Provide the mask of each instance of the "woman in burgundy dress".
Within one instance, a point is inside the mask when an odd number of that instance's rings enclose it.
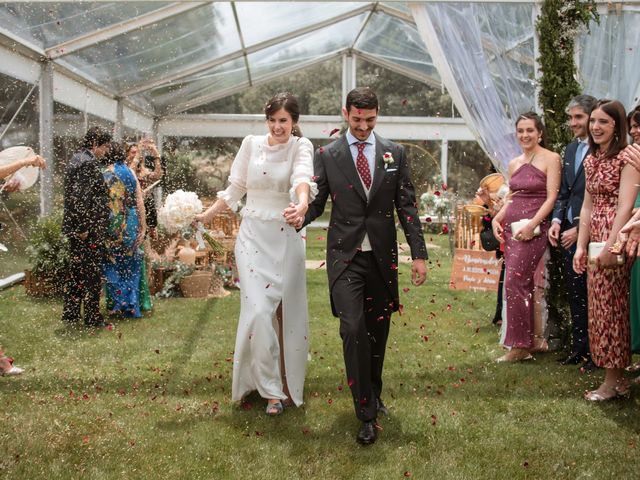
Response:
[[[509,362],[531,359],[533,352],[542,350],[544,341],[541,335],[534,335],[534,274],[547,246],[546,233],[549,225],[548,218],[553,208],[560,185],[561,177],[561,163],[559,155],[545,148],[545,131],[541,119],[537,114],[530,112],[520,116],[516,123],[516,132],[518,141],[524,153],[509,162],[509,182],[510,194],[504,206],[492,221],[495,236],[506,244],[505,253],[505,290],[507,311],[504,344],[510,351],[497,360]],[[512,223],[526,219],[523,226],[512,232]]]
[[[626,261],[619,265],[617,255],[611,252],[620,230],[630,218],[640,182],[640,173],[632,166],[627,164],[627,158],[622,153],[627,145],[627,125],[624,108],[619,101],[600,100],[592,112],[589,121],[589,133],[590,153],[584,161],[586,180],[586,191],[580,215],[579,233],[576,252],[573,261],[574,270],[579,273],[587,272],[589,312],[588,329],[592,359],[596,365],[605,369],[605,379],[598,389],[585,393],[585,399],[592,401],[606,401],[629,393],[629,387],[623,376],[624,369],[631,361],[629,310],[629,290],[631,262]],[[588,259],[588,247],[590,242],[605,242],[601,252],[594,258]]]

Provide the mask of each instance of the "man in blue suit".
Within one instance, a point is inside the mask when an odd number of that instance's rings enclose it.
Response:
[[[561,245],[563,250],[565,282],[568,296],[572,322],[572,346],[570,354],[560,362],[564,365],[574,365],[584,362],[583,368],[590,370],[596,367],[591,363],[588,335],[588,309],[586,273],[578,275],[573,269],[572,262],[578,235],[579,217],[585,191],[585,175],[582,163],[589,151],[588,136],[589,117],[597,99],[588,95],[578,95],[571,100],[566,110],[569,125],[574,135],[574,140],[566,147],[564,156],[561,188],[554,207],[552,224],[548,232],[549,241],[554,246]]]

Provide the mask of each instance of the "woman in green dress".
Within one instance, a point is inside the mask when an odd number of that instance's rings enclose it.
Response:
[[[631,274],[630,295],[630,312],[631,334],[631,345],[632,353],[636,354],[640,353],[640,262],[636,260],[633,265]],[[627,118],[628,122],[629,130],[633,143],[640,146],[640,105],[630,112]],[[634,372],[640,371],[640,361],[629,366],[628,370]],[[633,219],[640,208],[640,193],[635,202]],[[640,382],[640,377],[637,377],[636,383]]]

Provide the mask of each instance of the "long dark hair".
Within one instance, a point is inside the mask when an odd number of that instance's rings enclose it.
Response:
[[[126,156],[125,149],[121,143],[113,141],[109,143],[109,147],[107,152],[103,158],[103,163],[106,165],[110,165],[114,164],[118,162],[125,162]]]
[[[288,92],[282,92],[275,95],[269,100],[265,106],[264,111],[266,119],[267,119],[281,109],[283,109],[290,114],[293,123],[292,134],[297,137],[302,137],[303,135],[298,123],[300,115],[300,109],[297,98],[292,94]]]
[[[547,148],[547,140],[546,129],[543,123],[541,117],[537,113],[530,111],[519,115],[515,123],[516,130],[518,125],[521,120],[533,120],[535,128],[540,132],[541,136],[541,140],[539,143],[543,148]]]
[[[614,135],[607,151],[602,153],[607,157],[614,157],[628,145],[627,137],[628,131],[624,106],[617,100],[602,99],[597,102],[591,114],[598,109],[602,110],[605,114],[612,118],[614,122]],[[600,151],[600,146],[595,143],[592,135],[590,126],[591,120],[590,115],[588,133],[590,150],[595,153]]]

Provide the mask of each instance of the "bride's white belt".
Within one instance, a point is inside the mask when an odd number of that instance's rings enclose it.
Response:
[[[266,220],[276,220],[284,222],[283,211],[291,202],[289,192],[257,191],[253,190],[247,193],[247,197],[246,204],[241,213],[243,217],[251,217]]]

